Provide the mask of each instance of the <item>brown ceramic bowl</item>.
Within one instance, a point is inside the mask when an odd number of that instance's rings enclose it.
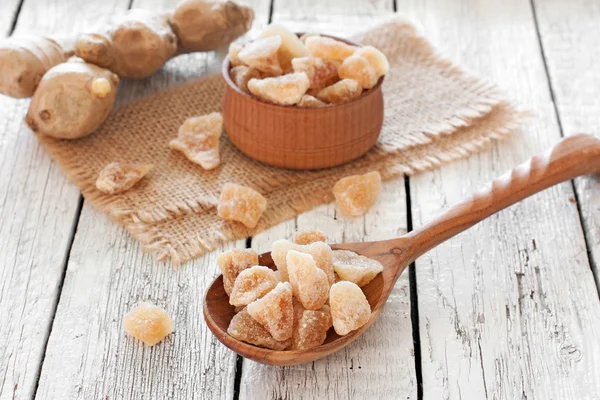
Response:
[[[222,72],[226,85],[223,103],[223,112],[225,129],[231,141],[241,152],[254,159],[269,165],[292,169],[320,169],[340,165],[362,156],[376,143],[382,127],[384,114],[383,96],[381,88],[384,77],[380,78],[376,86],[364,92],[361,96],[346,102],[315,108],[305,108],[276,105],[263,101],[240,90],[232,80],[229,73],[230,67],[229,56],[223,61]],[[351,41],[330,36],[335,39],[359,46]]]

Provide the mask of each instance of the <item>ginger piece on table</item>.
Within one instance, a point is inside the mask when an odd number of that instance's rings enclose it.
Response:
[[[168,313],[162,308],[147,302],[143,302],[128,313],[123,318],[123,328],[128,334],[141,341],[148,346],[153,346],[161,341],[174,330],[174,322]]]
[[[258,265],[258,255],[253,249],[232,249],[221,254],[217,259],[217,263],[223,276],[224,291],[230,296],[237,278],[242,271],[251,267]]]
[[[343,79],[350,79],[357,82],[365,89],[369,89],[375,86],[378,81],[378,77],[375,68],[371,65],[367,59],[356,55],[352,55],[344,60],[339,69],[339,77]]]
[[[367,285],[376,275],[383,271],[383,265],[378,261],[347,250],[333,250],[333,262],[334,270],[341,280],[353,282],[360,287]]]
[[[378,171],[374,171],[361,175],[355,175],[342,178],[334,185],[333,192],[337,203],[342,214],[349,216],[359,216],[364,214],[373,206],[376,201],[381,189],[381,177]]]
[[[388,72],[390,67],[389,62],[387,58],[381,51],[376,48],[372,46],[364,46],[356,49],[354,53],[355,56],[359,56],[365,58],[374,69],[375,67],[376,74],[378,78],[384,75]]]
[[[361,95],[363,90],[362,86],[356,81],[349,79],[343,79],[338,82],[319,91],[316,97],[327,103],[338,103],[350,100]]]
[[[328,299],[330,285],[327,276],[324,271],[316,267],[316,263],[310,254],[303,253],[293,250],[287,251],[286,261],[288,270],[289,278],[294,296],[299,300],[304,308],[310,310],[317,310],[323,307]]]
[[[321,107],[327,105],[327,104],[318,99],[317,98],[307,94],[305,94],[296,105],[297,107],[310,108]]]
[[[261,324],[270,334],[276,341],[284,341],[290,339],[293,333],[293,320],[292,289],[289,282],[279,282],[277,286],[263,297],[251,303],[247,306],[247,310],[251,317]]]
[[[100,172],[96,182],[97,189],[106,194],[115,195],[127,191],[139,182],[153,167],[151,164],[126,164],[122,165],[116,162],[112,162],[105,166]]]
[[[180,127],[177,138],[170,141],[169,146],[170,148],[181,152],[192,162],[207,170],[215,168],[220,164],[219,145],[219,140],[223,130],[223,118],[221,113],[214,112],[207,115],[188,118]]]
[[[230,70],[230,75],[235,84],[244,92],[250,94],[250,92],[247,85],[250,79],[260,79],[261,77],[260,72],[253,68],[243,65],[238,66],[234,67]]]
[[[326,242],[326,237],[324,233],[317,229],[310,230],[305,230],[297,231],[294,235],[294,243],[304,245],[310,244],[316,242]]]
[[[246,308],[238,313],[233,317],[227,330],[228,334],[238,340],[254,345],[274,350],[283,350],[290,346],[291,342],[291,339],[280,341],[275,340],[263,326],[253,318],[250,315]]]
[[[284,239],[273,242],[271,256],[281,275],[281,281],[289,281],[289,278],[287,262],[287,255],[288,251],[293,250],[304,253],[310,254],[313,258],[318,268],[324,271],[327,276],[330,286],[334,281],[334,273],[332,261],[332,251],[329,245],[323,242],[316,242],[306,245],[296,244]]]
[[[323,59],[316,57],[301,57],[292,59],[292,65],[294,72],[305,72],[310,82],[309,89],[321,89],[334,83],[340,80],[338,76],[338,70],[339,62]]]
[[[251,93],[263,100],[274,104],[283,105],[293,105],[299,102],[302,97],[306,92],[309,86],[309,81],[305,73],[292,73],[276,77],[260,79],[250,79],[247,86]]]
[[[256,227],[260,218],[267,207],[267,200],[258,192],[248,187],[227,182],[224,186],[221,193],[217,209],[219,217],[225,220],[230,220],[239,222],[251,229]]]
[[[267,267],[261,266],[254,266],[242,271],[236,279],[230,295],[230,304],[236,306],[245,306],[262,297],[274,288],[280,282],[274,271]]]
[[[347,281],[341,281],[331,286],[329,298],[329,304],[333,321],[333,325],[336,333],[342,336],[361,327],[368,322],[371,315],[371,308],[364,294],[358,285]]]
[[[299,39],[297,35],[292,32],[281,24],[273,23],[264,28],[259,37],[263,38],[266,37],[279,36],[282,41],[281,45],[278,51],[278,60],[283,71],[286,71],[290,69],[293,59],[295,58],[308,56],[309,53],[304,43]]]
[[[324,59],[335,60],[342,61],[353,54],[356,49],[356,47],[332,38],[320,36],[312,36],[305,39],[305,44],[309,52],[312,56]]]
[[[238,54],[238,58],[246,65],[268,74],[276,76],[281,75],[283,71],[278,59],[278,51],[282,43],[282,40],[280,36],[271,36],[256,40],[246,45]]]
[[[288,350],[303,350],[308,349],[322,345],[325,341],[327,337],[327,333],[333,324],[329,306],[325,306],[319,310],[300,310],[297,314],[295,308],[295,315],[294,332],[292,338],[292,343]]]

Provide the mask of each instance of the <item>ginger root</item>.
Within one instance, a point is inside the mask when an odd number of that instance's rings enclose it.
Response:
[[[170,20],[171,25],[179,40],[180,53],[215,50],[224,47],[248,31],[253,23],[254,15],[252,8],[231,1],[219,0],[185,0],[176,7]]]
[[[118,76],[110,71],[92,64],[75,61],[60,64],[52,68],[45,74],[33,96],[25,121],[32,131],[41,134],[63,139],[73,139],[85,136],[93,132],[104,122],[111,110],[116,97],[117,87],[119,80]]]
[[[135,9],[113,19],[108,29],[103,33],[89,33],[80,35],[76,42],[76,55],[88,62],[109,69],[123,78],[144,78],[152,75],[160,69],[177,52],[177,39],[170,26],[167,17],[147,10]]]
[[[74,53],[73,43],[67,39],[57,40],[45,37],[20,37],[6,39],[0,43],[0,93],[15,98],[22,98],[31,97],[43,76],[49,69],[67,60]]]

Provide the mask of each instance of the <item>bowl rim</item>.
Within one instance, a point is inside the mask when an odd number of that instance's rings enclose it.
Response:
[[[229,72],[231,68],[229,55],[227,54],[223,61],[221,71],[224,79],[229,87],[247,99],[254,102],[272,107],[276,109],[288,110],[293,109],[298,110],[302,110],[302,112],[322,110],[345,106],[354,102],[367,98],[371,93],[375,93],[382,85],[385,78],[385,74],[379,78],[375,86],[365,91],[355,98],[339,103],[327,104],[323,106],[315,107],[298,107],[295,105],[280,105],[268,102],[242,91],[232,80]],[[328,37],[354,46],[361,47],[364,46],[349,39],[341,38],[336,36],[314,32],[308,32],[311,33],[315,33],[321,36]],[[296,32],[295,34],[299,37],[303,35],[306,32]]]

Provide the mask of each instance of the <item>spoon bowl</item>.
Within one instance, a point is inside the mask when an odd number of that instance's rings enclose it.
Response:
[[[262,348],[239,341],[227,334],[227,328],[235,313],[223,286],[223,276],[217,277],[206,292],[203,309],[206,323],[218,340],[241,356],[261,363],[280,366],[307,363],[327,356],[345,347],[355,340],[372,325],[379,316],[398,278],[407,266],[424,253],[499,211],[553,185],[587,174],[600,172],[600,141],[592,136],[582,134],[563,139],[545,153],[536,156],[498,178],[468,199],[454,206],[429,223],[399,238],[384,241],[353,243],[331,245],[333,250],[348,250],[379,261],[384,267],[383,271],[362,289],[371,307],[372,313],[368,323],[344,336],[338,336],[331,327],[324,343],[320,346],[305,350],[279,351]],[[259,256],[259,264],[277,270],[269,252]]]

